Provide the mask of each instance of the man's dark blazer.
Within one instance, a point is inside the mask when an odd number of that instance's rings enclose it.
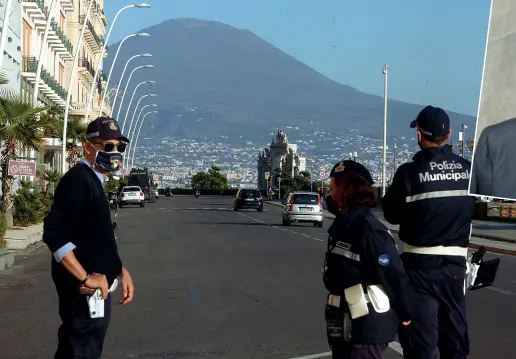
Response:
[[[503,198],[516,199],[516,117],[503,122],[486,127],[482,132],[479,139],[475,145],[470,186],[470,193],[483,196]]]

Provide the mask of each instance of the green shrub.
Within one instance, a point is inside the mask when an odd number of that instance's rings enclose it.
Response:
[[[0,210],[0,248],[5,247],[6,245],[5,239],[5,235],[7,228],[6,217],[5,212],[1,212]]]
[[[51,202],[51,198],[45,198],[43,194],[35,188],[34,183],[29,181],[20,181],[20,187],[14,197],[14,210],[13,215],[14,225],[19,226],[27,226],[40,223],[47,214],[50,208]]]

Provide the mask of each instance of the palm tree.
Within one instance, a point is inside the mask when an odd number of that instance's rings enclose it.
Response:
[[[0,153],[0,166],[2,170],[4,185],[4,210],[6,214],[8,228],[13,226],[13,219],[12,215],[13,209],[12,186],[15,179],[11,176],[7,176],[9,160],[14,158],[19,154],[21,150],[28,150],[43,151],[45,147],[44,132],[56,125],[47,119],[39,119],[38,116],[48,108],[39,105],[35,108],[22,96],[2,87],[0,90],[0,140],[2,140],[4,147]],[[0,75],[0,84],[5,84],[6,80],[5,75]]]
[[[81,144],[84,142],[86,134],[87,126],[84,122],[82,118],[78,117],[72,117],[68,120],[67,131],[67,142],[66,146],[68,153],[66,160],[70,168],[74,166],[79,160],[82,150]],[[63,130],[64,124],[61,120],[61,135]]]
[[[44,174],[46,183],[45,194],[49,194],[51,189],[52,195],[54,195],[55,188],[61,178],[61,174],[60,171],[53,169],[47,169]]]

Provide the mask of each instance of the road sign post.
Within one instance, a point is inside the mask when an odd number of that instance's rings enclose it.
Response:
[[[278,177],[278,199],[281,200],[281,177]]]

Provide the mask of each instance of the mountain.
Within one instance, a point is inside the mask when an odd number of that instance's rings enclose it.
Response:
[[[138,65],[153,64],[155,69],[142,69],[135,72],[125,101],[127,105],[135,84],[147,80],[156,80],[151,90],[140,86],[139,95],[150,90],[159,96],[148,101],[158,103],[160,115],[144,124],[143,132],[198,139],[220,136],[249,139],[269,138],[270,133],[280,127],[299,127],[299,131],[304,133],[320,130],[341,135],[348,133],[350,129],[358,129],[362,135],[380,138],[383,132],[383,98],[361,92],[349,86],[338,83],[326,77],[247,30],[238,29],[218,22],[184,18],[170,20],[140,31],[149,33],[151,37],[129,39],[122,47],[112,77],[118,80],[126,60],[135,54],[149,52],[153,58],[138,58],[132,61],[129,70]],[[388,136],[413,136],[414,132],[408,125],[423,106],[390,100],[388,104]],[[463,122],[472,130],[475,125],[475,117],[449,112],[455,132]],[[119,43],[110,46],[110,55],[104,63],[108,70]],[[291,138],[296,136],[288,131]]]

